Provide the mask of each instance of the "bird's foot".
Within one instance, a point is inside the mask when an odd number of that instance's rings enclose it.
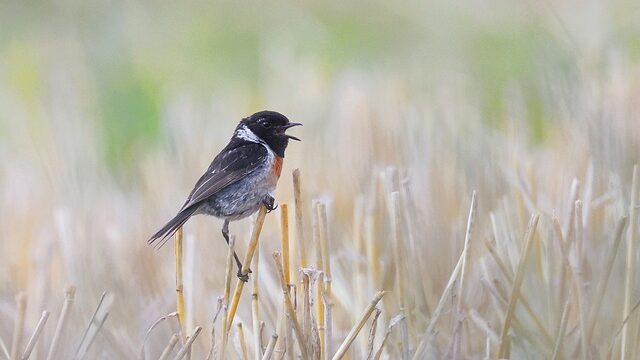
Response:
[[[269,213],[274,210],[276,210],[278,206],[275,202],[275,198],[269,195],[268,196],[267,195],[263,201],[263,204],[267,210],[267,213]]]
[[[248,273],[247,274],[243,274],[241,269],[239,269],[237,275],[238,278],[242,281],[246,283],[249,279],[249,274],[253,272],[249,269]]]
[[[237,276],[241,281],[246,282],[247,282],[249,278],[249,274],[252,273],[251,269],[248,269],[247,275],[242,273],[242,268],[243,268],[242,264],[236,256],[236,261],[238,269]]]

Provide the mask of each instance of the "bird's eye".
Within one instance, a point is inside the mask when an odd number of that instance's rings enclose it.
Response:
[[[263,128],[269,128],[273,125],[268,121],[264,120],[260,122],[260,123]]]

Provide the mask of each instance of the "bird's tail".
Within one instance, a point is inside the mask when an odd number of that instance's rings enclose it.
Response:
[[[160,240],[160,242],[156,245],[156,249],[162,247],[175,233],[196,211],[198,207],[197,206],[193,206],[182,210],[162,228],[152,236],[147,241],[149,245],[153,245],[156,241]]]

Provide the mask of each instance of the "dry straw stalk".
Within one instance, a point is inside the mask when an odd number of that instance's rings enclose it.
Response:
[[[507,338],[508,334],[514,314],[515,308],[519,297],[519,293],[524,277],[524,272],[528,256],[532,246],[535,233],[539,219],[539,215],[533,215],[529,224],[525,238],[525,244],[521,253],[520,260],[516,272],[515,278],[512,287],[507,310],[501,331],[498,355],[498,358],[504,358],[508,356],[509,342]]]
[[[261,341],[259,310],[259,265],[260,253],[259,248],[255,254],[252,269],[253,267],[252,296],[251,295],[252,300],[251,304],[252,314],[253,345],[255,359],[257,360],[261,359],[262,355],[261,354],[262,350]]]
[[[634,300],[635,289],[636,259],[637,255],[636,250],[636,231],[637,221],[636,216],[638,204],[638,195],[640,191],[640,182],[638,165],[633,166],[631,197],[629,207],[629,224],[627,234],[627,256],[626,265],[625,296],[622,317],[627,316],[630,312]],[[635,343],[632,331],[635,329],[635,316],[632,316],[623,326],[621,342],[621,359],[634,359],[630,354]]]
[[[25,360],[29,358],[35,346],[39,339],[43,329],[49,317],[50,313],[47,310],[43,311],[40,319],[37,324],[35,329],[31,337],[28,342],[21,359]]]
[[[321,354],[321,359],[326,359],[329,355],[326,350],[330,352],[332,348],[331,339],[331,324],[326,321],[331,320],[330,315],[330,309],[325,309],[326,306],[333,303],[332,294],[332,283],[331,266],[328,235],[328,224],[325,204],[319,201],[316,205],[316,210],[321,266],[324,282],[318,281],[318,289],[316,295],[317,317],[320,338]]]
[[[453,287],[460,271],[466,255],[467,248],[463,248],[458,260],[450,276],[446,286],[432,315],[422,339],[419,343],[412,359],[415,360],[421,359],[423,353],[431,341],[435,327],[443,311],[447,298]],[[472,202],[470,206],[469,219],[473,219],[477,210],[472,195]],[[467,227],[466,234],[471,234],[471,230],[470,227],[473,226],[473,221],[467,221]]]
[[[285,281],[290,289],[293,285],[291,282],[292,271],[290,261],[290,247],[289,224],[289,217],[288,204],[284,202],[281,206],[281,243]],[[287,326],[287,311],[283,302],[278,323],[278,333],[276,334],[276,344],[278,344],[279,351],[285,352],[290,359],[293,359],[293,341],[292,337],[291,326]],[[282,340],[277,342],[278,337],[277,334],[280,334]]]
[[[605,269],[602,273],[602,277],[598,283],[597,289],[595,293],[596,299],[590,310],[588,325],[587,343],[590,343],[597,322],[598,316],[606,290],[620,244],[622,240],[627,221],[627,217],[623,217],[618,221],[613,238],[613,245],[608,254]]]
[[[244,260],[241,272],[242,275],[247,275],[249,272],[249,267],[252,262],[253,257],[258,245],[258,242],[267,212],[266,206],[261,206],[259,211],[257,217],[249,244]],[[233,322],[244,286],[245,282],[239,279],[238,278],[235,288],[228,317],[227,328],[230,328]]]
[[[222,338],[220,350],[221,357],[224,358],[226,355],[226,348],[228,341],[229,333],[230,329],[227,325],[228,321],[230,295],[231,279],[233,275],[233,256],[235,249],[235,236],[231,236],[229,244],[227,257],[226,262],[226,271],[224,292],[223,299],[223,309],[222,334]]]
[[[403,249],[404,243],[401,230],[402,228],[400,194],[394,191],[391,195],[392,232],[394,248],[395,266],[398,301],[401,315],[406,315],[400,324],[401,329],[402,349],[402,360],[409,360],[409,332],[406,314],[407,310],[406,293],[406,286],[405,284],[406,274],[404,270],[405,256]]]
[[[176,355],[173,360],[180,360],[186,356],[191,350],[193,342],[194,342],[200,333],[202,329],[201,327],[197,326],[187,340],[181,349]]]
[[[163,350],[159,358],[159,360],[167,360],[169,357],[171,353],[180,339],[180,334],[176,333],[174,334],[173,334],[169,341],[169,342]]]
[[[289,289],[285,280],[283,267],[282,262],[282,257],[280,253],[276,251],[273,255],[279,275],[280,282],[283,293],[284,302],[287,313],[287,315],[293,326],[294,332],[298,341],[299,347],[302,353],[302,359],[308,359],[308,350],[306,347],[306,342],[299,323],[297,319],[295,311],[292,304],[290,296]]]
[[[249,360],[248,346],[247,345],[243,328],[243,326],[242,322],[238,322],[236,325],[237,329],[238,340],[240,347],[241,353],[244,360]]]
[[[184,294],[183,271],[183,230],[181,226],[176,232],[174,241],[175,249],[175,257],[176,289],[176,301],[177,315],[180,326],[182,343],[185,343],[187,335],[185,327],[185,305]]]
[[[271,359],[278,339],[278,335],[277,334],[273,334],[265,350],[265,352],[262,358],[262,360],[269,360]]]
[[[287,202],[280,205],[281,218],[280,216],[281,232],[281,241],[283,261],[285,279],[288,285],[291,283],[290,253],[289,234],[289,227],[288,206]]]
[[[73,304],[75,299],[75,294],[76,290],[75,286],[68,286],[65,291],[65,297],[62,309],[60,315],[49,350],[46,360],[51,360],[56,359],[57,352],[60,345],[61,338],[65,329],[67,320]]]
[[[12,343],[11,350],[11,360],[15,360],[19,359],[19,355],[22,344],[22,340],[24,329],[25,318],[26,312],[26,295],[21,291],[16,297],[17,316],[14,323],[14,330]]]
[[[352,328],[343,342],[340,346],[335,354],[332,358],[332,360],[338,360],[343,358],[351,345],[363,327],[370,316],[375,310],[377,305],[382,298],[386,292],[384,291],[378,291],[373,298],[370,303],[364,311],[360,319]]]
[[[302,201],[301,186],[301,178],[299,169],[294,169],[292,174],[293,178],[294,197],[295,205],[296,227],[296,243],[300,260],[300,267],[307,268],[309,264],[308,263],[307,252],[305,238],[303,216],[303,210],[304,206]]]

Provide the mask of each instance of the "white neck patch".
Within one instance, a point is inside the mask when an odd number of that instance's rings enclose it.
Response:
[[[239,138],[250,142],[264,144],[264,141],[261,139],[246,126],[242,126],[242,127],[236,130],[235,135]]]

